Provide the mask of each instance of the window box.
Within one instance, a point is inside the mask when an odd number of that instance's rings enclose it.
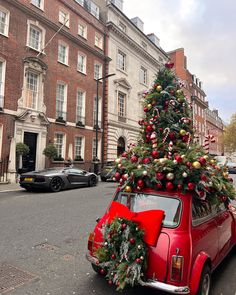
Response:
[[[85,127],[85,125],[82,121],[78,121],[76,124],[77,127]]]
[[[76,156],[74,160],[74,161],[78,161],[83,162],[85,160],[80,156]]]
[[[66,122],[63,117],[60,116],[56,118],[56,122],[64,123],[65,125]]]
[[[100,126],[95,124],[93,127],[96,131],[96,129],[100,130],[102,128]]]
[[[56,157],[52,160],[57,161],[61,161],[59,162],[64,161],[64,158],[60,156]]]

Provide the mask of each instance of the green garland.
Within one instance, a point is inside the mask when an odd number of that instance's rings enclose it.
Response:
[[[98,265],[101,269],[100,273],[105,274],[110,285],[116,285],[118,290],[122,290],[129,285],[132,286],[138,284],[147,266],[147,247],[143,240],[144,232],[138,228],[134,222],[120,218],[115,218],[110,224],[106,224],[104,229],[103,244],[101,247],[96,250],[95,255],[100,263]]]

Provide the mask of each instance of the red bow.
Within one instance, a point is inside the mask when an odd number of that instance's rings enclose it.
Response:
[[[162,224],[162,221],[164,217],[164,211],[162,210],[150,210],[142,212],[132,212],[125,206],[117,202],[113,201],[110,208],[108,215],[108,222],[111,222],[116,217],[124,218],[132,221],[138,224],[139,227],[143,230],[144,230],[144,240],[147,244],[151,246],[155,246],[157,241],[157,239],[160,233]]]

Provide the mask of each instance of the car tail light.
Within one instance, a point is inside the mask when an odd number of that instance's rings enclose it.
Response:
[[[94,233],[93,232],[89,234],[88,243],[88,250],[92,252],[94,240]]]
[[[183,265],[184,261],[183,256],[172,255],[171,270],[171,280],[176,281],[181,281],[182,277],[183,269]]]

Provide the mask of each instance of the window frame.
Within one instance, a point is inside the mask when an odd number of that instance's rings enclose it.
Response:
[[[4,101],[5,89],[6,71],[6,60],[0,57],[0,61],[2,64],[1,78],[0,83],[0,109],[3,109],[4,105]]]
[[[0,5],[0,11],[4,13],[5,13],[6,17],[4,25],[5,27],[4,26],[4,30],[2,33],[0,30],[0,35],[2,35],[6,37],[9,37],[9,31],[10,15],[10,11],[8,10],[4,7]]]
[[[117,69],[123,72],[126,72],[127,66],[127,57],[126,52],[125,54],[122,50],[118,49],[117,52]]]
[[[36,0],[31,0],[31,2],[30,3],[36,7],[42,10],[44,10],[44,0],[39,0],[40,2],[40,4],[38,5],[35,3],[33,2]]]
[[[96,156],[96,138],[92,138],[92,159],[93,163]],[[101,139],[98,139],[98,145],[97,156],[100,161],[101,155]]]
[[[140,66],[139,81],[140,83],[146,86],[148,82],[147,72],[147,68],[143,67],[145,66]]]
[[[101,129],[102,125],[102,99],[100,95],[98,98],[98,130],[99,129]],[[97,97],[98,96],[94,95],[93,106],[93,126],[96,130],[96,125],[97,121],[96,123],[97,106],[97,100],[96,102]]]
[[[96,61],[94,63],[94,79],[96,80],[101,78],[102,76],[103,69],[103,65],[100,63]],[[96,77],[97,71],[95,69],[96,66],[100,67],[99,68],[98,73],[98,77]],[[102,82],[101,79],[100,81]]]
[[[95,32],[95,36],[94,43],[96,47],[102,50],[103,50],[103,36],[97,32]]]
[[[125,92],[119,91],[117,93],[117,111],[118,117],[122,118],[126,118],[126,108],[127,94],[123,93]],[[123,109],[121,113],[121,110],[120,95],[124,97],[123,105]]]
[[[58,57],[57,61],[62,64],[68,66],[69,64],[69,45],[67,44],[63,41],[59,40],[58,43]],[[59,51],[60,46],[64,46],[65,50],[65,62],[59,59],[60,56]]]
[[[58,151],[58,144],[55,140],[55,139],[57,135],[61,135],[62,136],[61,151],[61,155],[58,153],[57,158],[58,157],[60,157],[60,155],[64,160],[65,158],[65,149],[66,137],[65,133],[61,132],[55,132],[54,135],[54,144],[57,150],[57,153]]]
[[[74,160],[77,157],[81,157],[82,159],[83,160],[84,160],[84,156],[85,142],[85,137],[80,135],[76,135],[78,136],[75,136],[74,141]],[[76,142],[79,137],[81,140],[81,146],[79,147],[80,151],[80,154],[77,154],[77,150],[79,149],[77,149],[79,145],[76,144]]]
[[[46,30],[40,25],[39,26],[39,22],[37,21],[28,20],[27,23],[27,41],[26,46],[38,52],[44,53],[45,39]],[[34,27],[34,29],[38,30],[40,33],[39,48],[34,48],[30,43],[30,31],[31,27]]]
[[[25,74],[25,96],[24,107],[28,109],[37,110],[38,108],[39,100],[40,82],[40,74],[34,71],[33,69],[29,68],[28,68]],[[31,74],[35,76],[37,76],[37,89],[36,91],[29,88],[28,87],[28,82],[29,74]],[[28,102],[29,98],[28,99],[28,94],[32,92],[32,93],[36,92],[36,97],[33,97],[33,101],[34,100],[31,104],[31,107]]]
[[[77,71],[86,75],[87,73],[87,55],[81,52],[78,52],[77,61]],[[82,66],[84,67],[84,71],[79,68],[79,57],[83,57],[84,58],[84,62]]]
[[[70,26],[70,13],[65,9],[61,7],[59,7],[58,18],[59,23],[69,28]],[[63,13],[65,16],[65,18],[62,19],[61,17],[63,16],[61,14]],[[66,17],[67,15],[68,17],[67,19]]]
[[[86,91],[80,90],[82,89],[77,89],[76,104],[76,125],[80,120],[82,123],[81,127],[82,126],[85,126],[85,105],[86,95]],[[79,107],[79,94],[79,93],[83,95],[80,96],[81,98],[81,103]],[[78,119],[81,118],[81,120]],[[78,113],[81,112],[80,114]]]
[[[66,121],[67,113],[66,115],[67,105],[67,100],[68,86],[65,82],[61,81],[57,81],[56,86],[56,120],[62,117],[63,121]],[[59,95],[58,89],[59,85],[64,87],[63,94],[63,101],[62,100],[58,99],[59,98],[58,93]],[[58,105],[59,101],[60,103],[61,101],[64,103],[62,103],[62,107],[59,111]],[[61,113],[61,117],[60,115]]]
[[[78,25],[78,35],[83,38],[87,40],[87,25],[81,22],[79,22]],[[84,28],[83,29],[84,34],[80,34],[80,26]]]

